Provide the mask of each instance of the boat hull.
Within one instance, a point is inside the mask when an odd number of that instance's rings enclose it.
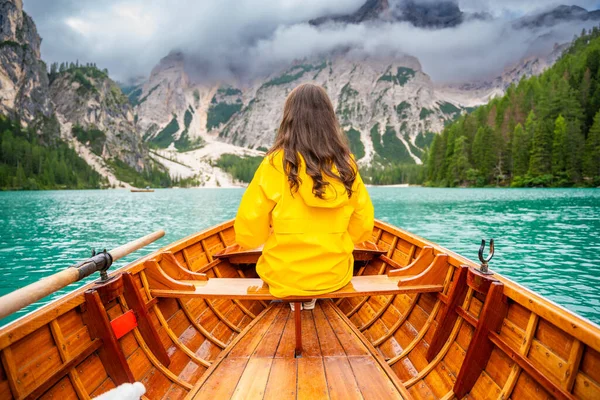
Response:
[[[550,398],[600,398],[600,328],[498,274],[480,278],[473,262],[444,248],[396,227],[377,221],[373,233],[373,242],[387,251],[385,257],[356,265],[355,275],[381,275],[412,264],[427,245],[437,254],[447,254],[450,268],[441,293],[410,293],[342,298],[330,301],[331,306],[354,326],[355,335],[372,347],[374,356],[381,358],[403,386],[405,398]],[[124,382],[141,381],[146,386],[148,399],[184,398],[201,392],[196,386],[207,380],[223,356],[244,336],[272,305],[263,300],[180,298],[153,297],[152,291],[162,285],[150,268],[153,262],[166,268],[172,254],[184,271],[179,279],[200,279],[200,273],[212,278],[258,278],[253,265],[234,265],[213,256],[226,247],[236,243],[232,220],[171,244],[113,272],[111,283],[89,284],[0,329],[0,399],[23,398],[85,398],[97,396]],[[268,365],[285,365],[295,377],[302,362],[277,347],[289,345],[283,333],[272,355],[289,361],[272,361]],[[361,386],[355,368],[354,375],[346,376],[349,386],[356,386],[364,398],[373,397],[372,388]],[[321,397],[337,397],[338,385],[327,386]],[[267,393],[281,393],[267,390],[270,376],[284,377],[274,369],[265,381]],[[231,396],[235,393],[236,385],[230,384]],[[301,397],[296,390],[292,397]]]

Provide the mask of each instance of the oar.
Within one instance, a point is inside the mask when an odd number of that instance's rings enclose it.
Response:
[[[148,235],[130,242],[108,252],[105,251],[94,255],[90,258],[75,265],[70,266],[64,270],[8,294],[4,296],[0,297],[0,319],[5,317],[70,284],[80,280],[100,270],[103,281],[108,278],[106,272],[113,262],[157,240],[165,235],[164,230],[159,230]]]

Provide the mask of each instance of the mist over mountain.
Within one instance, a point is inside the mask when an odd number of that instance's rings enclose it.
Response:
[[[377,57],[415,56],[421,61],[423,68],[436,81],[460,81],[497,76],[506,67],[526,56],[532,41],[546,34],[559,44],[568,41],[584,27],[591,28],[597,21],[581,15],[570,18],[554,18],[552,24],[527,23],[518,28],[512,24],[525,15],[534,16],[557,4],[543,0],[524,3],[511,0],[501,2],[465,0],[458,1],[414,0],[338,0],[325,2],[316,0],[299,1],[245,0],[203,1],[181,0],[170,6],[162,3],[134,0],[78,1],[76,7],[65,0],[55,7],[44,0],[28,0],[25,5],[36,20],[43,36],[54,38],[41,46],[44,56],[49,62],[78,59],[83,62],[94,62],[109,69],[113,77],[122,80],[141,75],[147,76],[160,59],[174,49],[187,55],[190,72],[195,79],[212,82],[235,79],[246,81],[266,76],[298,60],[319,55],[327,56],[344,48],[360,56]],[[350,23],[323,23],[317,26],[308,22],[331,16],[348,16]],[[573,4],[589,8],[595,6],[595,0],[575,0]],[[550,52],[554,42],[545,47]]]
[[[165,169],[175,181],[182,178],[196,185],[218,186],[236,184],[226,165],[218,164],[221,156],[235,157],[260,156],[272,144],[286,96],[298,84],[314,81],[327,89],[360,166],[378,169],[401,165],[420,165],[434,136],[464,114],[498,96],[523,77],[537,75],[556,62],[574,35],[597,24],[600,12],[586,10],[593,2],[582,0],[571,6],[550,5],[539,0],[524,4],[511,0],[502,3],[468,0],[338,0],[330,2],[315,0],[276,2],[269,0],[178,1],[165,8],[164,3],[130,0],[97,2],[61,0],[52,4],[28,0],[33,19],[20,10],[21,0],[12,0],[14,18],[3,21],[10,34],[3,48],[0,70],[10,81],[3,89],[4,109],[28,123],[39,115],[56,118],[61,136],[72,144],[79,155],[112,185],[130,176],[132,182],[163,180]],[[40,60],[39,37],[33,34],[25,47],[13,27],[22,17],[24,32],[34,32],[37,24],[45,38]],[[21,70],[15,60],[25,56],[27,69]],[[51,67],[47,78],[41,58]],[[124,82],[120,90],[111,78]],[[32,79],[19,79],[23,73]]]
[[[347,23],[359,23],[370,21],[407,22],[416,27],[423,28],[445,28],[457,26],[463,22],[465,15],[461,10],[457,2],[452,0],[429,1],[421,2],[410,0],[367,0],[360,9],[350,15],[326,16],[310,21],[311,24],[317,26],[328,22]]]

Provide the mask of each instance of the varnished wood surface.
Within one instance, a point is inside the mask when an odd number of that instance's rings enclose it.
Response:
[[[188,394],[186,399],[228,399],[247,398],[280,399],[405,399],[411,398],[391,370],[371,352],[360,337],[360,332],[353,330],[350,322],[335,311],[336,306],[329,300],[317,301],[314,311],[301,311],[303,327],[302,336],[305,350],[300,358],[295,357],[292,329],[294,316],[286,303],[275,303],[268,308],[249,329],[243,333]]]
[[[584,399],[600,399],[600,328],[499,275],[492,276],[504,285],[500,300],[507,306],[498,328],[485,335],[476,332],[478,326],[490,326],[489,312],[483,312],[487,297],[486,286],[470,280],[472,287],[455,285],[462,267],[478,267],[473,262],[433,243],[395,227],[377,221],[371,240],[386,255],[356,264],[354,276],[379,279],[386,274],[412,275],[427,267],[422,260],[443,254],[447,255],[447,271],[441,279],[441,293],[419,292],[383,294],[372,291],[363,295],[337,299],[332,310],[350,320],[352,333],[331,322],[321,339],[316,334],[316,323],[333,320],[328,313],[315,311],[312,322],[303,311],[303,347],[308,355],[321,351],[322,359],[305,355],[301,358],[288,357],[294,352],[294,323],[275,316],[261,343],[244,366],[231,362],[219,379],[228,385],[231,377],[235,380],[234,397],[243,397],[247,393],[259,398],[362,398],[365,390],[386,398],[379,390],[386,385],[370,386],[361,378],[379,375],[347,354],[362,347],[350,338],[357,338],[377,362],[398,390],[406,388],[410,396],[420,399],[453,399],[460,371],[472,367],[464,358],[484,342],[490,352],[476,362],[480,371],[465,397],[471,399],[539,399],[556,397]],[[234,265],[229,260],[217,258],[216,254],[236,243],[232,220],[173,243],[110,274],[114,277],[125,271],[131,275],[131,282],[114,292],[98,293],[108,321],[114,320],[131,308],[143,317],[145,326],[141,326],[106,347],[102,340],[93,338],[93,326],[89,322],[90,309],[82,294],[95,286],[89,284],[0,329],[0,398],[88,399],[113,388],[120,374],[106,359],[106,351],[121,351],[128,364],[120,366],[147,387],[146,399],[183,399],[195,385],[214,377],[211,371],[221,367],[221,361],[263,317],[269,301],[225,298],[203,299],[183,295],[177,298],[158,297],[151,283],[170,285],[168,279],[153,274],[147,265],[156,265],[178,280],[188,282],[180,287],[195,290],[198,280],[258,278],[253,265]],[[335,355],[341,349],[348,357],[347,364],[327,360],[323,354]],[[278,343],[273,357],[269,357],[274,342]],[[132,284],[137,288],[138,296],[132,297]],[[278,334],[269,334],[277,323]]]
[[[204,281],[178,281],[186,285],[192,285],[195,290],[186,290],[152,289],[151,292],[154,296],[175,298],[188,297],[194,297],[214,299],[219,299],[276,300],[277,298],[270,294],[268,286],[260,278],[217,278]],[[284,300],[297,300],[313,298],[336,298],[354,296],[381,295],[389,294],[423,292],[440,292],[444,286],[434,284],[407,286],[398,286],[399,278],[391,278],[384,275],[366,276],[354,277],[349,284],[334,292],[323,294],[312,294],[304,296],[289,296]]]

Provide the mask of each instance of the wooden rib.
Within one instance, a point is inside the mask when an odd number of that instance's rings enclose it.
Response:
[[[360,268],[357,274],[357,276],[363,276],[361,275],[365,272],[364,271],[369,264],[369,262],[368,261],[365,265]],[[383,231],[384,230],[380,229],[377,235],[374,243],[377,245],[377,243],[380,239],[383,233]],[[338,306],[341,301],[341,299],[336,302],[336,306],[337,304]],[[381,274],[382,274],[382,272],[378,273]]]
[[[355,307],[346,314],[346,317],[349,318],[354,314],[367,302],[370,297],[371,296],[364,296]],[[339,299],[342,300],[343,298]]]
[[[416,245],[414,244],[412,244],[408,255],[408,259],[409,265],[412,260],[416,251]]]
[[[174,344],[186,354],[197,364],[202,365],[208,368],[211,364],[210,362],[198,356],[190,349],[186,345],[182,343],[177,335],[173,332],[168,323],[164,317],[158,306],[154,305],[154,311],[160,323],[163,327]]]
[[[95,352],[101,348],[102,344],[101,339],[95,339],[82,351],[77,355],[69,360],[61,366],[56,369],[44,380],[40,382],[36,382],[36,386],[29,389],[27,393],[23,394],[19,399],[36,399],[40,397],[52,387],[58,383],[61,379],[69,374],[69,372]]]
[[[389,331],[377,340],[373,342],[373,346],[377,347],[391,337],[401,326],[406,320],[418,302],[419,298],[421,294],[417,293],[414,298],[406,312],[395,322],[393,326],[389,328]]]
[[[580,340],[574,339],[571,350],[569,356],[566,374],[566,378],[563,382],[563,389],[568,392],[572,391],[575,380],[583,354],[584,346]]]
[[[391,257],[393,253],[396,249],[396,246],[398,241],[398,237],[394,237],[394,238],[390,247],[390,248],[386,254],[387,257]],[[386,261],[381,261],[381,266],[378,272],[379,276],[380,275],[384,274],[388,264],[387,265]]]
[[[210,254],[206,245],[205,239],[200,240],[200,241],[202,248],[204,251],[206,255],[209,262],[212,262],[214,260],[212,255]]]
[[[167,368],[158,360],[150,349],[146,344],[142,336],[137,327],[132,331],[137,342],[146,356],[154,366],[156,368],[171,381],[186,389],[191,390],[193,386],[187,382],[182,380],[171,371]],[[121,294],[118,298],[120,306],[122,307],[124,311],[128,310],[126,303],[122,295]]]
[[[226,344],[221,341],[213,335],[200,324],[196,322],[196,321],[187,307],[181,299],[177,299],[179,305],[186,316],[194,328],[197,330],[210,341],[219,347],[223,349],[226,347]]]
[[[147,277],[144,270],[140,271],[140,277],[142,282],[142,286],[147,295],[148,299],[153,299],[153,296],[151,295],[150,288],[147,278]]]
[[[526,356],[528,353],[533,341],[534,334],[537,328],[539,320],[539,316],[533,312],[529,318],[524,337],[524,340],[520,348],[520,353]]]
[[[501,275],[494,274],[494,277],[505,284],[504,295],[525,308],[539,315],[540,317],[581,341],[588,346],[600,352],[600,337],[597,326],[585,320],[562,307],[557,305],[545,298]],[[427,245],[431,246],[437,251],[449,254],[451,258],[452,265],[456,266],[463,264],[476,268],[480,266],[469,259],[438,245],[433,243],[415,234],[381,221],[375,220],[375,227],[379,229],[383,229],[390,234],[398,236],[421,247]]]
[[[386,255],[389,258],[391,258],[393,254],[396,249],[398,238],[399,237],[395,236]],[[382,261],[382,266],[380,267],[379,274],[380,275],[384,273],[387,265],[386,261]]]
[[[345,317],[343,312],[338,307],[332,306],[331,308],[339,317],[344,324],[353,332],[355,336],[362,344],[379,365],[404,399],[412,399],[407,389],[403,384],[397,375],[386,362],[381,355],[364,335],[359,332],[352,322]]]
[[[496,332],[492,331],[488,333],[490,341],[521,367],[521,369],[529,375],[543,387],[553,396],[559,399],[576,399],[572,394],[567,392],[547,377],[530,362],[527,358],[511,348],[509,344],[499,335]]]
[[[468,323],[475,328],[477,327],[478,323],[478,319],[475,317],[468,311],[461,307],[457,307],[456,310],[457,314],[461,317]]]
[[[394,300],[395,299],[395,295],[391,295],[388,300],[386,304],[383,305],[377,313],[375,313],[373,317],[367,322],[360,327],[358,328],[361,332],[365,330],[378,320],[381,316],[388,308]]]
[[[218,234],[219,237],[224,246],[225,247],[226,247],[226,243],[222,231],[219,231]]]
[[[539,321],[538,315],[534,313],[531,313],[524,336],[524,338],[519,350],[520,354],[526,356],[533,342],[533,337]],[[520,366],[516,363],[515,363],[504,386],[501,391],[498,398],[503,399],[508,398],[513,391],[521,371]]]
[[[50,331],[59,353],[62,363],[66,362],[69,358],[68,352],[64,343],[64,338],[61,330],[57,320],[52,320],[49,325],[50,325]]]
[[[347,318],[349,318],[355,313],[369,300],[370,296],[366,296],[363,300],[348,313],[346,315]],[[389,257],[393,253],[399,237],[394,237],[387,253],[386,253]],[[378,275],[382,275],[385,271],[386,267],[386,263],[382,261],[382,265],[378,271]],[[363,273],[368,263],[358,271],[357,276],[362,276]],[[342,300],[341,298],[335,302],[336,307],[340,305]],[[381,229],[376,242],[378,241],[381,236],[383,231]],[[374,320],[371,324],[375,322]]]
[[[251,319],[255,319],[256,315],[254,314],[243,305],[240,300],[236,299],[232,299],[233,302],[241,309],[244,314],[248,315]],[[219,268],[215,266],[214,270],[217,277],[218,278],[222,278],[222,274],[220,273]]]
[[[453,329],[447,341],[442,349],[438,353],[434,359],[427,364],[423,370],[419,372],[416,376],[404,382],[404,385],[408,388],[416,383],[434,369],[437,364],[443,359],[449,350],[451,346],[455,340],[462,325],[462,318],[458,317]]]
[[[450,400],[455,398],[454,392],[451,389],[447,394],[440,398],[439,400]],[[497,398],[501,399],[500,397]]]
[[[236,332],[239,333],[241,332],[241,329],[235,325],[230,321],[213,305],[211,301],[207,299],[203,299],[208,306],[223,323]]]
[[[204,301],[217,317],[226,325],[231,329],[238,333],[242,331],[223,316],[223,314],[219,311],[218,311],[208,299],[203,299]],[[146,275],[145,275],[144,271],[140,271],[140,275],[144,289],[146,292],[149,298],[151,298],[151,295]]]
[[[192,270],[189,256],[187,250],[187,248],[183,248],[185,249],[182,249],[182,254],[185,261],[187,265],[188,269],[189,270],[191,271]]]
[[[185,398],[191,399],[195,396],[202,387],[202,386],[219,366],[224,359],[228,356],[231,351],[246,335],[250,330],[254,328],[271,309],[272,308],[267,308],[260,313],[257,318],[250,322],[244,329],[243,334],[237,335],[227,347],[221,352],[219,354],[209,369],[202,374],[198,381],[195,384],[193,388]]]
[[[142,349],[142,350],[146,356],[154,366],[156,368],[171,381],[176,384],[190,391],[194,387],[191,384],[182,380],[171,371],[169,369],[165,368],[163,364],[159,362],[151,351],[147,346],[142,337],[141,334],[137,328],[134,328],[133,332],[136,340]]]
[[[197,273],[204,273],[212,269],[216,266],[220,264],[223,261],[220,259],[216,259],[199,268],[196,272]]]
[[[407,347],[403,349],[402,353],[392,358],[387,361],[390,366],[408,355],[424,336],[435,319],[436,316],[441,304],[441,301],[437,300],[435,305],[429,317],[419,333]]]
[[[0,356],[3,366],[9,385],[9,387],[15,399],[21,397],[21,393],[22,387],[19,380],[16,375],[17,368],[15,363],[14,358],[11,347],[6,347],[0,352]]]
[[[467,293],[467,284],[468,266],[461,266],[454,272],[454,280],[449,286],[448,295],[438,294],[438,298],[445,305],[440,312],[440,316],[433,336],[429,341],[429,348],[427,349],[426,358],[429,361],[433,360],[444,345],[450,336],[452,328],[459,317],[456,308]],[[450,274],[453,272],[452,269],[448,269]]]
[[[63,363],[67,363],[69,361],[70,357],[69,353],[65,345],[64,335],[63,337],[62,331],[56,319],[50,322],[50,328],[52,336],[57,346],[58,351],[60,356]],[[71,381],[74,389],[79,399],[87,400],[91,398],[90,397],[87,392],[81,381],[77,372],[76,368],[71,368],[68,374]]]
[[[91,400],[91,398],[87,392],[84,385],[80,378],[76,368],[72,368],[70,372],[69,371],[69,376],[72,382],[74,388],[80,400],[82,399],[85,400]]]

